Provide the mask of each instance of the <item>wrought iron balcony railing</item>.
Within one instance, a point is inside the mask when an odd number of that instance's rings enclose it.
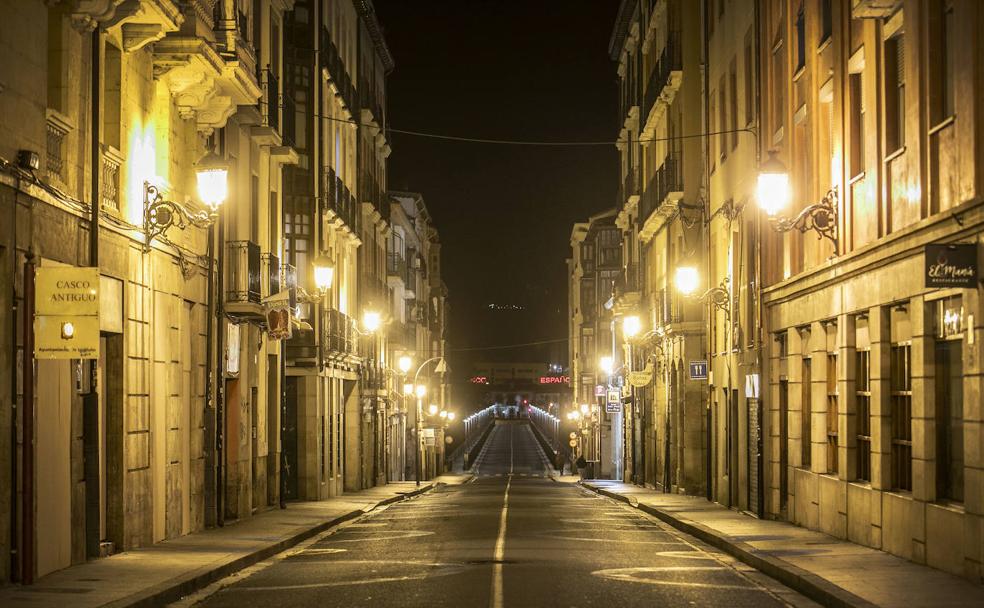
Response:
[[[323,211],[330,211],[341,218],[353,231],[357,231],[357,201],[340,178],[335,172],[333,167],[324,167],[322,173],[322,201]]]
[[[323,352],[327,358],[337,358],[356,353],[357,343],[357,336],[352,318],[336,309],[323,307],[321,332]]]
[[[280,293],[281,289],[281,265],[278,257],[271,253],[266,253],[261,255],[261,295],[265,298]]]
[[[670,80],[671,75],[673,71],[678,71],[682,69],[682,53],[679,32],[671,32],[657,62],[656,66],[650,74],[645,93],[642,120],[646,120],[657,100]]]
[[[640,221],[644,224],[652,214],[657,211],[670,192],[679,192],[683,190],[682,177],[682,155],[675,154],[666,157],[663,164],[659,167],[650,180],[641,198],[639,214]]]
[[[259,245],[250,241],[229,241],[226,248],[225,302],[230,303],[248,303],[259,304],[262,298],[261,285],[261,258]]]

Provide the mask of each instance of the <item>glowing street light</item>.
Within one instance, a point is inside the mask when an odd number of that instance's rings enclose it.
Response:
[[[320,294],[325,295],[332,287],[335,269],[330,259],[323,257],[317,259],[313,262],[314,270],[314,276],[315,284]]]
[[[415,387],[412,383],[407,383],[403,385],[403,394],[407,396],[413,395]]]
[[[580,414],[584,415],[588,414],[590,410],[590,406],[587,404],[581,404],[580,407]]]
[[[776,157],[775,152],[769,152],[769,158],[761,165],[758,178],[757,191],[758,204],[770,217],[775,216],[788,206],[790,196],[789,175],[787,169]]]
[[[427,393],[427,389],[426,385],[417,385],[414,390],[416,396],[421,400]]]
[[[448,420],[453,422],[455,420],[456,416],[455,412],[452,411],[447,413],[447,418]]]
[[[369,310],[364,312],[363,317],[363,328],[369,333],[373,333],[377,331],[381,325],[382,321],[380,313],[376,311]]]
[[[606,373],[606,374],[611,375],[613,371],[614,367],[614,359],[610,356],[603,356],[600,360],[600,369]]]
[[[641,321],[639,317],[634,315],[626,316],[623,320],[623,335],[627,338],[631,338],[637,335],[641,329]]]
[[[445,410],[441,410],[440,412],[440,416],[442,419],[446,419],[448,415],[448,412]],[[434,406],[432,405],[432,407],[436,407]]]
[[[413,361],[411,357],[407,355],[404,355],[398,358],[398,367],[403,374],[407,374],[412,366]]]
[[[681,266],[676,269],[674,282],[677,290],[686,295],[693,293],[699,287],[699,274],[695,266]]]
[[[428,412],[431,416],[435,415],[438,411],[439,410],[438,405],[434,404],[430,404],[428,408]]]
[[[198,162],[196,171],[198,191],[201,201],[209,207],[214,213],[226,199],[228,195],[228,165],[219,155],[212,151]]]

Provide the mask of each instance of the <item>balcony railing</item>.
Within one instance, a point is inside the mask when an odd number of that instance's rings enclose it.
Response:
[[[342,219],[353,231],[357,230],[356,215],[357,201],[336,173],[332,167],[325,167],[322,172],[323,176],[322,188],[323,192],[322,203],[324,211],[330,210]]]
[[[285,93],[281,95],[281,110],[282,126],[280,131],[283,145],[293,147],[296,143],[296,116],[295,103],[291,95]]]
[[[639,215],[640,221],[644,224],[652,214],[656,211],[671,192],[679,192],[683,190],[682,177],[682,166],[681,157],[677,155],[666,156],[664,162],[654,174],[642,195]]]
[[[619,190],[616,208],[621,209],[625,204],[630,196],[637,196],[640,194],[639,190],[638,167],[632,166],[623,177]]]
[[[402,279],[405,279],[408,266],[406,260],[402,254],[398,253],[389,253],[387,257],[387,275],[396,276]]]
[[[288,290],[289,296],[289,304],[291,308],[297,307],[297,271],[295,265],[285,263],[280,266],[280,278],[282,289]]]
[[[262,267],[261,274],[262,281],[261,288],[261,293],[264,298],[280,293],[281,289],[281,265],[278,257],[271,253],[266,253],[261,255],[261,263]]]
[[[323,352],[328,358],[335,358],[349,354],[354,354],[357,346],[357,337],[352,318],[338,310],[325,307],[323,311],[321,327]]]
[[[663,90],[669,81],[673,71],[678,71],[682,69],[682,53],[679,33],[673,31],[669,36],[655,67],[651,73],[645,90],[643,121],[647,119],[649,114]]]
[[[280,89],[279,80],[274,72],[268,67],[263,70],[261,75],[264,92],[264,98],[261,104],[261,108],[263,119],[263,124],[279,131],[280,127]]]
[[[259,245],[250,241],[231,241],[227,243],[226,256],[226,268],[225,287],[227,303],[250,303],[259,304],[262,298],[261,285],[261,258]]]
[[[106,151],[104,146],[102,158],[102,173],[100,186],[101,192],[101,208],[119,211],[120,207],[119,186],[119,180],[120,162]]]
[[[357,112],[356,103],[356,90],[343,59],[340,54],[328,28],[322,26],[321,45],[321,67],[327,69],[329,75],[345,105],[354,116]]]

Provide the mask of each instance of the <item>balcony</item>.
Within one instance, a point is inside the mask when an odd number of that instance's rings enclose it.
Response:
[[[388,277],[393,277],[403,282],[404,286],[409,282],[409,267],[406,260],[402,254],[398,253],[389,253],[387,256],[387,273]]]
[[[322,211],[328,215],[330,219],[338,217],[353,232],[357,231],[356,217],[357,201],[332,167],[324,167],[322,173]]]
[[[656,116],[653,116],[653,109],[659,101],[665,106],[671,104],[682,79],[682,52],[679,32],[672,32],[669,36],[655,67],[651,73],[646,87],[643,110],[643,120],[647,131],[652,128]]]
[[[341,100],[353,118],[358,117],[356,90],[347,68],[327,27],[322,27],[321,40],[321,65],[324,77],[331,85],[335,93]]]
[[[261,114],[262,118],[262,125],[270,128],[278,133],[281,133],[280,126],[281,126],[280,87],[279,79],[273,71],[269,67],[261,70],[261,77],[263,89],[263,98],[260,103]]]
[[[638,167],[632,165],[623,177],[618,194],[618,199],[615,206],[620,209],[630,203],[637,201],[640,194],[639,189],[640,188]]]
[[[225,312],[231,316],[248,320],[258,318],[263,319],[261,257],[259,245],[250,241],[229,241],[226,245],[225,275],[224,279],[225,299]]]
[[[321,334],[322,338],[322,352],[327,360],[340,360],[356,354],[357,342],[357,334],[354,328],[354,322],[351,317],[335,309],[324,307],[322,314]]]
[[[640,239],[646,243],[676,210],[679,202],[683,196],[682,169],[682,155],[674,154],[666,157],[659,169],[654,173],[641,198],[639,213],[639,217],[642,228],[640,232]]]
[[[263,299],[281,292],[282,288],[281,279],[281,265],[278,257],[271,253],[266,253],[261,255],[261,292]]]

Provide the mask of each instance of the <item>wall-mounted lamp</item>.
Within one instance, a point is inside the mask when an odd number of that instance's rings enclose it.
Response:
[[[778,215],[788,204],[791,199],[788,170],[776,157],[775,152],[769,152],[769,158],[760,167],[757,190],[759,206],[766,212],[775,230],[781,233],[796,230],[805,233],[812,230],[817,232],[819,238],[828,238],[834,244],[835,252],[840,248],[837,233],[838,191],[836,185],[818,202],[806,207],[794,219]]]
[[[335,270],[334,265],[330,259],[325,257],[319,257],[313,262],[314,272],[314,281],[320,295],[325,296],[331,288],[333,283],[334,274]]]
[[[167,231],[174,225],[183,230],[190,224],[205,229],[215,222],[218,209],[228,196],[228,168],[224,160],[212,151],[197,164],[197,174],[199,197],[210,211],[188,209],[184,204],[165,199],[159,187],[149,182],[144,181],[144,229],[145,237],[144,250],[148,252],[154,238],[165,236]]]

